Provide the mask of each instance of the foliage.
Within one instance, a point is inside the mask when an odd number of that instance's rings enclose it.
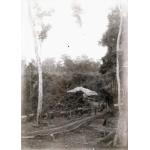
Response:
[[[44,61],[43,61],[42,65],[43,73],[43,112],[48,112],[46,111],[54,110],[60,102],[66,98],[66,91],[76,87],[77,86],[82,86],[90,89],[96,91],[98,90],[97,86],[97,82],[100,77],[100,75],[98,72],[99,66],[99,62],[95,62],[90,59],[86,57],[82,57],[74,60],[66,56],[67,57],[63,57],[62,62],[55,62],[54,58],[49,58]],[[24,81],[22,85],[22,98],[23,106],[22,113],[25,114],[32,113],[36,113],[37,109],[38,93],[38,79],[37,64],[33,61],[28,64],[27,63],[23,69],[24,73],[22,77]],[[80,100],[75,102],[77,107]],[[71,106],[75,106],[73,101],[72,103],[71,101]],[[70,107],[68,106],[70,105],[65,103],[66,107]],[[79,67],[83,66],[86,68],[81,68]],[[70,101],[67,102],[70,103]]]
[[[108,29],[107,30],[104,34],[100,43],[104,46],[107,46],[108,50],[107,55],[102,58],[103,62],[103,64],[100,68],[100,73],[105,74],[105,73],[114,72],[115,75],[116,58],[116,46],[117,40],[119,29],[120,17],[120,13],[118,8],[117,8],[113,10],[112,10],[111,14],[108,15],[108,21],[109,21],[108,25]]]
[[[108,29],[104,34],[101,43],[103,46],[107,46],[108,50],[107,55],[102,58],[103,62],[101,66],[99,61],[96,62],[86,56],[84,56],[74,59],[68,56],[64,55],[60,61],[56,62],[54,58],[48,58],[42,62],[43,78],[43,113],[56,108],[57,104],[63,101],[66,96],[66,91],[78,86],[82,86],[90,89],[95,91],[99,93],[100,99],[108,102],[112,105],[117,97],[116,70],[116,44],[118,33],[120,17],[118,7],[108,16]],[[24,65],[24,73],[22,77],[24,81],[22,85],[22,102],[24,103],[22,111],[23,114],[36,113],[37,104],[38,98],[38,79],[37,64],[33,61],[28,64],[29,65]],[[78,106],[78,101],[75,106],[73,101],[68,101],[68,104],[65,104],[67,108],[71,104],[71,107]]]
[[[101,66],[99,71],[102,75],[103,81],[102,79],[99,83],[99,85],[102,84],[104,85],[104,87],[103,89],[107,91],[109,94],[109,95],[113,97],[114,104],[116,100],[117,102],[117,89],[116,72],[116,55],[117,57],[116,49],[117,39],[119,30],[120,18],[120,12],[118,8],[115,8],[108,16],[108,28],[106,32],[104,34],[100,42],[103,46],[107,46],[108,51],[107,52],[106,57],[105,55],[102,59],[103,63]]]
[[[42,41],[47,38],[47,32],[49,31],[50,27],[50,25],[46,25],[42,24],[41,27],[42,29],[38,36],[40,36],[38,38]]]
[[[24,69],[22,76],[22,82],[23,80],[22,87],[22,114],[32,113],[36,113],[37,104],[38,90],[38,84],[37,80],[38,80],[37,68],[34,61],[30,62],[29,64],[24,66],[23,71]]]

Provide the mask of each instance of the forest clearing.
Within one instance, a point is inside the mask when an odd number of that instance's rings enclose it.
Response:
[[[109,149],[111,145],[111,143],[106,146],[103,142],[101,143],[100,144],[100,139],[102,139],[107,135],[116,130],[117,120],[117,116],[112,116],[105,113],[99,113],[101,114],[94,115],[94,114],[90,117],[85,116],[67,121],[65,121],[61,119],[57,120],[53,120],[54,123],[53,123],[49,126],[44,127],[39,130],[33,131],[34,128],[30,129],[30,133],[26,136],[22,135],[22,148],[24,149],[31,148],[35,149],[36,147],[37,149],[41,147],[45,149],[47,148],[52,149],[55,147],[55,149],[94,149],[99,149],[99,147],[106,149],[106,148]],[[109,119],[107,119],[107,125],[104,125],[104,118],[108,118],[109,116]],[[32,127],[31,123],[28,127],[28,128]],[[23,124],[23,128],[24,128],[28,126],[24,126]]]
[[[35,58],[28,61],[25,59],[22,60],[22,84],[21,90],[22,94],[21,125],[21,138],[22,150],[47,150],[60,149],[105,150],[128,150],[128,77],[127,34],[127,10],[120,5],[116,5],[113,7],[109,7],[104,17],[96,12],[106,12],[100,4],[98,8],[96,5],[99,1],[93,2],[91,8],[91,3],[83,3],[83,8],[81,3],[73,0],[68,1],[62,0],[62,6],[52,1],[42,1],[28,0],[26,10],[30,25],[30,31],[32,34],[32,39]],[[105,21],[105,30],[100,28],[102,25],[101,20]],[[102,18],[99,20],[95,18],[95,14]],[[99,29],[103,30],[100,38],[99,34]],[[98,53],[100,47],[104,55]],[[67,21],[59,22],[61,17]],[[51,48],[47,54],[45,50]],[[91,17],[91,9],[92,7],[93,16]],[[88,22],[90,18],[94,22]],[[99,23],[95,27],[94,23]],[[58,50],[65,50],[62,52]],[[65,6],[66,10],[62,7]],[[104,49],[106,50],[104,54]]]

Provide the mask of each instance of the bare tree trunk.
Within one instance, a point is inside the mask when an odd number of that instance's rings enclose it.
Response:
[[[126,66],[127,60],[127,16],[123,16],[123,15],[120,9],[120,15],[121,15],[119,31],[117,42],[117,74],[118,92],[118,102],[119,112],[118,127],[116,131],[116,135],[115,135],[113,143],[115,147],[116,146],[118,141],[120,146],[127,146],[127,124],[128,126],[127,121],[127,95],[123,95],[122,96],[120,92],[120,88],[127,94],[127,84],[128,86],[127,79],[127,66],[125,69],[124,66]],[[123,72],[120,75],[119,68],[122,68],[121,72]],[[118,55],[118,52],[121,51],[121,56]],[[121,38],[121,34],[124,33],[122,36],[122,39]],[[120,45],[120,40],[123,40],[122,41]],[[120,59],[120,63],[119,61]]]
[[[117,56],[116,71],[117,82],[118,90],[118,102],[119,112],[120,110],[121,99],[120,94],[120,74],[119,65],[120,67],[119,62],[119,58],[120,44],[122,29],[122,16],[120,15],[121,16],[120,19],[119,33],[118,34],[117,41],[116,52],[117,50],[116,54]]]
[[[117,57],[116,60],[117,61],[116,64],[116,71],[117,85],[118,91],[117,89],[118,93],[118,104],[119,112],[119,116],[120,118],[120,113],[121,109],[120,111],[121,103],[120,88],[120,82],[121,84],[120,79],[120,74],[119,65],[120,67],[119,62],[119,58],[120,44],[122,29],[122,16],[120,11],[120,20],[119,31],[117,39],[116,52]],[[120,124],[118,120],[118,126],[115,137],[114,138],[113,144],[116,145],[117,144],[117,140],[119,136],[118,134],[120,133]]]
[[[36,44],[38,44],[37,48],[35,50],[37,62],[38,68],[38,82],[39,80],[38,85],[38,101],[37,112],[37,116],[36,121],[37,119],[37,126],[39,124],[39,120],[42,112],[43,96],[43,86],[42,71],[42,67],[41,60],[39,54],[40,49],[41,51],[41,45],[40,41]]]
[[[36,120],[37,122],[37,126],[39,123],[39,119],[41,115],[42,111],[43,95],[43,86],[42,73],[42,69],[41,60],[39,55],[39,51],[41,51],[41,43],[40,39],[37,38],[36,32],[34,28],[34,21],[32,17],[31,9],[31,5],[29,0],[28,3],[29,16],[32,30],[34,39],[35,52],[37,61],[38,69],[38,82],[39,80],[38,85],[38,99],[37,114]]]

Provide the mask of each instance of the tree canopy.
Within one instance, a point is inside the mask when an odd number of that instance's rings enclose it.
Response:
[[[104,74],[106,73],[110,73],[110,72],[115,74],[116,70],[115,71],[116,61],[116,46],[119,29],[120,19],[120,12],[118,8],[115,8],[108,16],[108,28],[106,32],[104,34],[100,42],[102,45],[103,46],[107,46],[107,52],[106,56],[105,56],[101,59],[103,60],[103,64],[100,68],[100,73]]]
[[[102,75],[103,80],[101,80],[99,84],[102,85],[100,84],[106,85],[102,88],[102,86],[99,88],[106,90],[113,98],[114,104],[117,100],[117,85],[116,74],[117,56],[117,52],[116,48],[118,35],[119,31],[120,19],[120,11],[117,6],[117,8],[113,9],[111,13],[108,16],[108,28],[106,32],[104,34],[100,42],[99,42],[102,46],[106,46],[107,48],[107,53],[102,59],[103,63],[100,67],[99,71]]]

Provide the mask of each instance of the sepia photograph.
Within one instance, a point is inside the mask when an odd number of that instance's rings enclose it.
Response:
[[[127,0],[22,0],[22,34],[21,79],[21,149],[24,150],[112,150],[128,150],[128,4]]]

